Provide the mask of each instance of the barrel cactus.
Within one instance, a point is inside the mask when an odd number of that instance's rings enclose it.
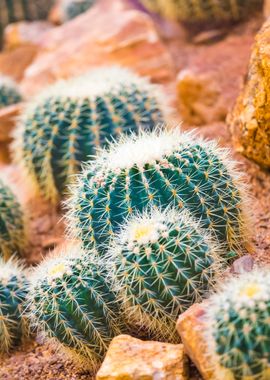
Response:
[[[254,11],[262,8],[263,1],[261,0],[199,0],[140,0],[143,5],[148,9],[171,19],[177,19],[189,24],[202,23],[224,22],[237,21],[247,17],[249,15]]]
[[[213,284],[220,268],[220,254],[215,241],[192,219],[188,212],[178,212],[174,210],[164,210],[154,209],[132,218],[128,221],[114,241],[106,256],[106,260],[109,264],[111,277],[120,302],[123,306],[123,312],[126,322],[131,327],[136,326],[136,331],[141,328],[148,331],[153,339],[171,341],[177,341],[177,335],[175,331],[175,324],[178,316],[194,303],[199,301],[209,290]]]
[[[11,190],[11,189],[0,180],[0,257],[7,259],[16,252],[21,253],[25,245],[25,238],[24,219],[20,204]]]
[[[15,153],[19,162],[23,162],[26,172],[33,178],[42,194],[55,204],[64,194],[71,175],[79,171],[82,162],[88,160],[90,156],[94,155],[99,147],[106,145],[108,140],[112,140],[121,133],[129,133],[140,128],[151,129],[155,124],[163,121],[164,113],[159,91],[155,86],[150,84],[147,79],[139,77],[127,69],[115,67],[111,67],[93,71],[80,77],[58,83],[38,97],[26,110],[22,120],[18,139],[15,145]]]
[[[28,314],[30,318],[32,327],[37,327],[39,332],[53,342],[59,345],[71,354],[94,369],[104,355],[111,339],[119,333],[119,326],[116,316],[117,306],[114,295],[106,279],[104,268],[100,266],[97,260],[93,260],[80,251],[78,247],[73,247],[70,251],[55,257],[48,258],[35,270],[30,279],[30,288],[27,303]]]
[[[72,19],[85,12],[94,4],[96,0],[64,0],[61,5],[62,7],[63,21],[67,21]]]
[[[224,284],[219,292],[211,298],[206,310],[207,320],[206,342],[208,342],[209,357],[213,359],[213,365],[218,365],[215,379],[231,378],[235,380],[266,380],[270,378],[270,276],[269,270],[257,269],[253,272],[243,274],[239,277],[231,279]]]
[[[22,97],[18,88],[18,87],[14,81],[10,78],[6,76],[0,75],[0,108],[2,108],[20,102],[22,99]]]
[[[143,132],[138,136],[123,137],[119,142],[102,151],[95,161],[89,163],[73,188],[73,195],[70,201],[69,223],[72,236],[81,240],[86,249],[94,249],[100,253],[105,251],[110,240],[119,230],[125,219],[136,212],[143,212],[148,206],[155,205],[164,208],[168,206],[190,210],[195,218],[201,219],[202,227],[206,228],[213,232],[226,249],[237,249],[247,242],[247,227],[245,205],[245,196],[242,181],[226,151],[217,147],[215,142],[206,142],[189,133],[181,134],[179,129],[168,131],[162,131]]]
[[[24,274],[22,265],[13,258],[10,259],[6,262],[0,257],[0,355],[7,353],[16,346],[27,336],[28,330],[25,318],[22,316],[28,287],[28,283]]]

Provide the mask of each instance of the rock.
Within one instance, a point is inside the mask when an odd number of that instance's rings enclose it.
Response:
[[[181,380],[188,379],[187,375],[186,360],[182,344],[176,345],[150,341],[142,341],[127,335],[120,335],[112,340],[105,359],[96,377],[97,380],[154,380],[158,379],[167,380]]]
[[[64,17],[62,13],[62,4],[64,0],[56,0],[54,5],[51,9],[48,18],[50,22],[56,25],[59,25],[63,23]]]
[[[256,42],[252,52],[249,70],[244,88],[238,99],[234,109],[228,119],[231,129],[235,146],[237,150],[249,158],[261,165],[268,168],[270,167],[270,114],[269,112],[270,102],[270,21],[268,19],[256,37]]]
[[[171,56],[160,39],[150,16],[140,11],[135,9],[124,0],[116,0],[112,1],[100,0],[88,11],[67,23],[52,30],[45,35],[41,50],[31,65],[26,71],[22,83],[22,87],[25,93],[32,94],[58,79],[80,74],[94,67],[102,65],[118,64],[132,68],[140,74],[148,76],[155,82],[167,83],[174,78],[174,66]]]
[[[270,2],[269,0],[265,0],[264,3],[263,13],[265,18],[267,19],[270,15]]]
[[[43,35],[53,27],[50,22],[44,21],[39,21],[33,22],[21,21],[23,22],[13,23],[8,25],[4,32],[4,50],[13,50],[19,47],[27,45],[35,46],[39,47],[42,41]]]
[[[246,255],[242,257],[241,257],[233,262],[233,263],[230,269],[230,273],[237,275],[239,275],[243,273],[252,271],[254,267],[255,263],[255,262],[254,258],[250,255]]]
[[[216,362],[214,366],[210,365],[209,360],[208,345],[204,333],[207,327],[207,323],[205,319],[205,311],[207,307],[207,301],[200,304],[195,304],[182,314],[180,316],[177,322],[177,330],[181,337],[185,351],[194,363],[201,374],[204,380],[216,380],[217,378],[229,380],[234,380],[230,377],[226,377],[226,372]],[[210,360],[214,360],[212,356]]]

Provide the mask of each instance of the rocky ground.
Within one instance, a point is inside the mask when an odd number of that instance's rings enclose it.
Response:
[[[94,51],[100,57],[132,66],[138,71],[152,76],[155,81],[162,83],[175,108],[177,119],[184,119],[183,128],[198,127],[198,132],[208,138],[218,139],[222,145],[232,149],[232,154],[239,162],[251,194],[251,207],[254,211],[254,219],[252,225],[254,248],[254,257],[259,261],[270,262],[270,235],[268,226],[270,217],[270,177],[268,173],[236,152],[232,146],[229,128],[225,121],[226,115],[234,103],[243,83],[243,79],[246,73],[254,37],[263,22],[261,15],[256,16],[246,23],[220,31],[215,30],[194,34],[178,26],[165,24],[156,19],[154,27],[147,15],[140,14],[142,18],[147,17],[143,24],[139,17],[129,14],[130,19],[117,20],[124,25],[123,29],[114,19],[110,28],[115,28],[114,34],[99,36],[99,45],[105,45],[110,39],[115,48],[110,52],[103,53],[102,47],[95,45],[93,41],[97,36],[88,36],[92,42],[82,47],[88,50],[88,56]],[[36,264],[46,254],[64,241],[64,223],[61,210],[54,210],[32,194],[19,173],[19,169],[13,166],[7,165],[1,167],[1,174],[9,179],[28,211],[30,245],[25,257],[29,264]],[[70,361],[61,354],[53,351],[49,346],[31,342],[8,357],[4,357],[0,365],[0,380],[27,380],[31,379],[50,380],[58,379],[75,380],[91,379],[92,375],[76,368]],[[53,28],[54,36],[48,36],[41,43],[30,41],[27,33],[20,32],[20,38],[29,41],[14,49],[9,48],[9,54],[13,57],[29,50],[41,49],[33,62],[29,57],[31,63],[30,70],[17,75],[18,79],[22,79],[22,88],[28,89],[34,81],[37,87],[42,87],[45,80],[52,81],[60,76],[66,76],[75,72],[75,63],[79,63],[82,56],[70,60],[63,69],[61,54],[66,54],[67,42],[60,43],[61,27]],[[146,44],[142,47],[137,44],[151,29],[157,28],[160,37],[155,41],[151,52]],[[8,53],[6,50],[0,57],[0,70],[2,65],[9,71],[6,64]],[[124,30],[129,39],[129,46],[118,43]],[[53,54],[59,60],[58,65],[51,68],[50,64]],[[74,21],[73,27],[78,33],[83,21]],[[201,379],[193,368],[191,380]],[[94,64],[88,57],[88,63],[84,62],[85,66]],[[79,49],[86,42],[77,42]],[[74,49],[75,40],[71,40],[71,45]],[[177,72],[181,72],[178,78],[174,79]],[[101,25],[104,20],[94,21]],[[14,42],[9,35],[9,43]],[[38,75],[40,79],[36,82]]]

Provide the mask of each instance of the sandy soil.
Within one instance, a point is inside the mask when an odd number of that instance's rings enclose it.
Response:
[[[48,380],[57,380],[61,379],[74,380],[92,379],[92,374],[76,369],[71,362],[60,354],[53,351],[46,345],[31,342],[8,357],[3,358],[0,368],[0,380],[27,380],[31,379]],[[226,67],[224,91],[228,91],[227,96],[232,89],[231,83],[233,83],[236,76],[242,74],[243,68],[247,67],[249,52],[255,34],[262,21],[258,18],[240,26],[230,32],[238,38],[243,38],[245,51],[239,50],[239,44],[233,44],[231,38],[223,38],[219,41],[195,45],[189,41],[181,31],[177,39],[167,35],[167,41],[179,69],[191,62],[200,61],[205,56],[211,62],[211,54],[220,49],[230,49],[234,56],[226,63]],[[250,186],[252,198],[252,204],[255,214],[253,225],[253,240],[255,247],[255,259],[261,261],[270,262],[270,230],[268,226],[270,217],[270,204],[269,200],[270,186],[270,175],[256,165],[234,152],[232,153],[239,161],[242,166],[242,170],[246,175],[246,181]],[[26,258],[29,264],[35,264],[52,249],[63,241],[64,223],[61,219],[61,212],[53,211],[50,206],[41,201],[33,201],[33,197],[26,196],[25,203],[29,211],[31,238],[30,246],[26,254]],[[230,134],[225,122],[219,122],[210,125],[200,126],[199,131],[203,136],[219,139],[222,145],[232,148]],[[192,380],[200,379],[199,375],[193,370]],[[4,168],[8,172],[14,172],[14,168]],[[240,65],[235,65],[238,56],[241,61]],[[232,101],[236,94],[232,92]]]

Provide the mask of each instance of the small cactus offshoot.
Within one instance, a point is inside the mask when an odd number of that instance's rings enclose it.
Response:
[[[91,156],[95,155],[100,146],[106,146],[108,142],[115,138],[121,133],[127,134],[141,129],[151,129],[158,123],[163,122],[164,118],[163,108],[160,94],[156,86],[149,83],[147,79],[141,78],[127,69],[116,67],[95,70],[80,77],[61,82],[53,86],[37,98],[26,110],[19,129],[19,135],[14,149],[18,162],[22,162],[27,173],[32,177],[41,193],[52,202],[56,203],[66,193],[66,185],[70,182],[72,175],[80,170],[82,162],[88,161]]]
[[[241,20],[251,15],[255,11],[262,8],[263,0],[214,0],[156,0],[141,0],[141,2],[145,7],[151,11],[158,13],[162,16],[171,19],[176,19],[190,24],[205,23],[213,24],[211,23],[232,22]]]
[[[96,1],[97,0],[64,0],[62,3],[62,8],[63,20],[66,21],[70,20],[85,12],[92,7]]]
[[[173,210],[167,210],[162,213],[159,209],[131,218],[115,240],[112,247],[108,251],[106,258],[111,269],[110,273],[119,301],[123,306],[123,312],[127,324],[131,327],[148,331],[152,338],[174,342],[178,340],[175,328],[175,324],[178,316],[194,303],[200,301],[213,285],[220,268],[220,254],[215,242],[191,217],[188,212],[177,212]]]
[[[21,253],[25,245],[24,219],[20,204],[11,190],[11,189],[0,180],[0,258],[1,256],[5,259],[9,258],[12,255],[17,252]]]
[[[22,315],[28,287],[28,283],[23,272],[23,267],[18,262],[11,258],[6,262],[0,257],[0,355],[7,353],[16,346],[26,337],[28,332],[26,320]]]
[[[195,218],[201,219],[202,226],[213,233],[226,249],[239,249],[246,242],[247,234],[247,225],[245,211],[245,199],[242,182],[226,150],[217,147],[216,142],[207,142],[198,138],[191,133],[182,133],[176,129],[169,131],[163,131],[143,132],[138,136],[123,137],[119,142],[111,144],[109,148],[102,151],[95,161],[90,162],[78,179],[78,183],[74,187],[69,216],[71,234],[82,241],[86,249],[95,249],[100,253],[106,251],[109,241],[119,230],[125,219],[135,213],[144,211],[148,206],[174,207],[178,209],[188,209]]]
[[[211,359],[212,357],[213,367],[218,364],[215,372],[217,380],[222,380],[226,378],[231,378],[237,380],[268,380],[270,376],[270,270],[257,269],[252,272],[243,274],[226,282],[218,293],[210,298],[210,303],[207,307],[207,323],[206,340],[209,345],[208,350],[211,365]]]
[[[18,87],[16,83],[10,78],[6,76],[0,75],[0,108],[4,108],[4,107],[18,103],[22,100],[22,96],[21,95]]]
[[[70,251],[59,256],[46,259],[34,272],[30,280],[30,289],[28,297],[28,310],[32,326],[37,328],[40,333],[63,348],[82,362],[88,363],[89,367],[94,368],[102,359],[112,338],[120,333],[119,323],[116,314],[118,309],[114,294],[110,289],[103,267],[99,266],[98,262],[82,253],[79,248],[73,247]]]

